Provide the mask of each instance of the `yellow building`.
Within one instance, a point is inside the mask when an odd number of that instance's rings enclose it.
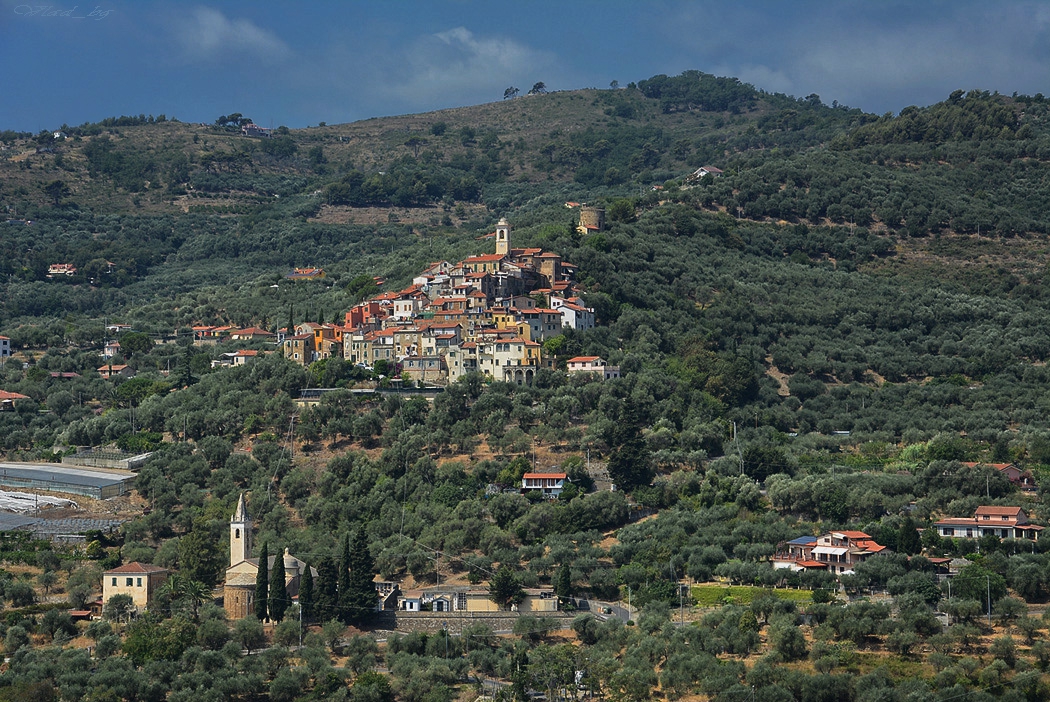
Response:
[[[104,572],[103,577],[103,600],[106,604],[114,595],[129,595],[138,610],[147,609],[152,602],[158,589],[168,579],[168,573],[166,569],[151,565],[137,562],[132,562]]]

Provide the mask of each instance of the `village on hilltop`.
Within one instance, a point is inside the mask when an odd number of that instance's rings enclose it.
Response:
[[[289,333],[204,326],[193,327],[197,344],[221,339],[270,340],[280,344],[285,357],[302,366],[333,357],[370,369],[380,360],[400,372],[400,377],[426,384],[444,385],[474,371],[497,380],[529,385],[540,368],[554,368],[554,359],[543,355],[542,342],[562,334],[565,328],[582,331],[595,327],[595,311],[585,305],[574,281],[576,266],[541,248],[511,248],[511,224],[503,217],[494,232],[482,238],[495,240],[495,253],[474,255],[456,263],[441,261],[431,263],[404,290],[385,292],[358,304],[345,313],[345,324],[300,323]],[[619,369],[592,355],[567,360],[569,373],[590,373],[605,379],[619,377]],[[298,280],[324,277],[321,268],[295,269],[287,278]],[[587,230],[600,228],[605,220],[599,208],[588,208]],[[226,363],[237,364],[251,359],[235,356]]]

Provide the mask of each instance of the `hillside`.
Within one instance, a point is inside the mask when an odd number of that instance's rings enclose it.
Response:
[[[206,125],[137,116],[28,136],[1,131],[0,334],[10,338],[15,358],[0,367],[0,390],[25,396],[0,414],[0,443],[11,459],[57,460],[74,445],[156,451],[135,484],[150,509],[89,550],[111,566],[134,559],[163,565],[209,587],[221,577],[228,520],[239,494],[247,492],[260,543],[292,552],[330,574],[360,533],[380,578],[412,585],[507,583],[642,607],[635,627],[582,614],[566,639],[526,616],[513,642],[482,627],[463,638],[393,635],[382,650],[354,635],[337,672],[320,636],[362,618],[334,600],[312,614],[316,635],[288,666],[298,631],[275,629],[266,671],[241,658],[241,630],[171,594],[160,616],[122,634],[168,641],[170,649],[127,647],[126,676],[179,661],[162,683],[181,695],[201,665],[200,688],[233,698],[279,697],[280,683],[320,699],[327,691],[354,699],[448,699],[467,692],[469,676],[502,680],[517,695],[574,688],[574,672],[585,668],[587,691],[616,698],[904,700],[1004,693],[1046,698],[1045,623],[1035,617],[1050,596],[1048,541],[1033,530],[968,538],[943,532],[944,518],[969,519],[980,508],[1022,508],[1038,528],[1050,517],[1038,486],[1050,475],[1050,438],[1045,399],[1050,355],[1050,281],[1046,277],[1050,135],[1044,98],[958,91],[941,103],[883,116],[757,90],[736,80],[690,72],[649,78],[621,90],[586,90],[526,96],[469,108],[242,137],[240,114]],[[514,246],[542,248],[577,266],[575,281],[598,326],[545,339],[534,384],[520,386],[469,373],[429,401],[391,390],[390,364],[361,367],[336,356],[298,365],[260,341],[194,344],[193,325],[279,328],[342,321],[350,307],[379,291],[400,291],[430,264],[493,251],[488,235],[503,216],[513,225]],[[47,672],[50,657],[67,656],[21,606],[8,617],[11,647],[29,646],[0,678],[0,696],[42,681],[65,694],[70,683]],[[848,541],[849,568],[784,558],[791,541],[817,536]],[[518,491],[524,473],[535,469],[564,471],[571,483],[557,500]],[[605,381],[565,372],[567,358],[598,355],[623,374]],[[98,370],[107,340],[137,377],[107,381]],[[574,202],[605,207],[607,227],[581,232]],[[270,353],[250,364],[225,366],[224,355],[245,348]],[[51,561],[40,544],[17,551],[28,570]],[[292,267],[322,267],[323,279],[288,280]],[[691,591],[707,609],[691,609],[679,583],[709,583]],[[317,402],[297,403],[303,388],[334,388]],[[214,638],[185,632],[199,615]],[[690,177],[702,165],[720,169],[720,176]],[[97,568],[71,552],[71,569]]]

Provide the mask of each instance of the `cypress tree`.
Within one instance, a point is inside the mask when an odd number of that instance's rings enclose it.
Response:
[[[325,621],[335,618],[337,614],[338,597],[337,590],[337,568],[331,557],[323,557],[318,562],[317,568],[318,572],[317,585],[314,596],[314,613],[321,620]]]
[[[910,515],[905,517],[900,527],[897,540],[897,552],[908,555],[918,554],[922,548],[922,543],[915,524]]]
[[[314,604],[314,584],[311,567],[307,564],[301,577],[299,593],[299,604],[304,619],[309,619],[313,616]]]
[[[254,612],[257,619],[261,622],[267,619],[268,603],[268,587],[269,583],[268,562],[268,544],[264,542],[260,554],[255,591],[254,606]]]
[[[566,598],[570,596],[572,588],[571,583],[571,576],[569,567],[567,563],[563,563],[560,567],[556,575],[554,582],[554,586],[555,594],[560,598]]]
[[[368,548],[367,538],[363,527],[354,534],[352,546],[349,550],[350,564],[350,595],[347,601],[348,609],[348,618],[351,623],[360,623],[368,620],[373,614],[378,601],[374,583],[375,569],[374,561]]]
[[[354,604],[351,590],[350,567],[351,569],[350,535],[348,534],[342,544],[343,548],[339,562],[337,583],[338,595],[338,603],[337,607],[339,619],[345,623],[350,623]]]
[[[279,622],[283,620],[284,615],[290,604],[290,600],[286,587],[286,575],[283,554],[278,550],[270,577],[269,599],[268,606],[270,619],[275,622]]]

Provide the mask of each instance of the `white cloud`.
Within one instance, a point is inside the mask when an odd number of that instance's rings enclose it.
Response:
[[[428,105],[440,100],[446,104],[453,104],[463,99],[495,100],[507,86],[525,80],[550,82],[555,61],[553,55],[532,49],[514,40],[496,37],[481,38],[462,26],[421,38],[405,54],[407,61],[387,67],[387,75],[376,86],[377,92],[409,104]],[[531,84],[518,86],[525,92]]]
[[[276,62],[291,55],[291,49],[278,36],[247,19],[230,19],[218,10],[206,7],[196,7],[174,23],[176,38],[188,56],[195,59],[210,59],[220,56],[238,55],[260,60]]]
[[[800,12],[756,11],[755,6],[684,4],[663,31],[668,43],[677,50],[675,66],[700,68],[716,74],[734,76],[765,90],[803,96],[816,92],[829,104],[832,100],[871,111],[898,110],[910,104],[926,105],[946,98],[955,88],[1028,92],[1045,91],[1045,76],[1050,74],[1050,6],[1040,0],[1013,0],[989,4],[980,0],[962,0],[919,11],[908,1],[880,3],[846,2],[828,5],[816,13],[812,4],[799,4]]]

